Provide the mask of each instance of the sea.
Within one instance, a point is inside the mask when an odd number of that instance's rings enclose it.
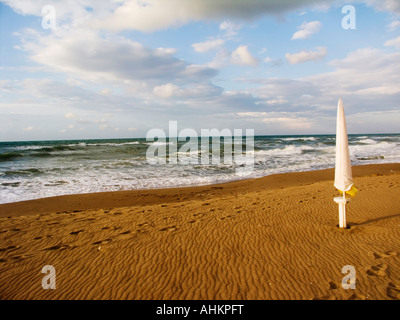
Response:
[[[239,140],[232,139],[232,144],[242,144],[242,154],[251,155],[252,165],[245,175],[238,173],[237,168],[244,165],[238,161],[225,161],[225,152],[232,151],[221,142],[219,163],[211,161],[213,147],[211,138],[207,141],[210,150],[201,149],[201,138],[189,138],[183,141],[171,138],[162,140],[148,141],[144,138],[83,140],[0,142],[0,204],[63,195],[125,190],[165,188],[213,184],[248,178],[255,178],[280,173],[317,170],[335,167],[335,135],[303,135],[301,136],[255,136],[251,148],[244,138]],[[400,162],[400,134],[363,134],[365,135],[348,135],[350,155],[352,165],[358,165]],[[184,148],[190,139],[197,139],[199,150]],[[162,161],[149,161],[149,150],[156,150],[154,157]],[[200,160],[207,150],[210,158],[209,163]],[[191,161],[180,161],[182,154],[191,156]],[[162,158],[162,150],[167,150],[167,156]]]

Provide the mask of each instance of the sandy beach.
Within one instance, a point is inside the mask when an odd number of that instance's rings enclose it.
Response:
[[[348,230],[338,228],[338,207],[332,198],[339,195],[333,184],[334,169],[273,175],[257,179],[245,180],[209,186],[87,194],[49,198],[0,205],[0,299],[189,299],[252,299],[256,300],[273,299],[344,299],[400,299],[400,164],[353,166],[353,176],[359,192],[347,207]],[[56,289],[43,290],[41,281],[46,275],[40,272],[45,265],[53,265],[56,272]],[[344,289],[341,281],[348,273],[342,273],[342,267],[352,265],[356,272],[356,289]]]

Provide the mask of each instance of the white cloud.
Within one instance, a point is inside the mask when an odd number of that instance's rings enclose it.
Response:
[[[37,33],[31,33],[29,38],[23,39],[23,49],[30,53],[33,60],[50,68],[54,71],[63,72],[69,75],[73,75],[83,79],[106,82],[115,81],[119,83],[133,81],[139,82],[146,81],[162,83],[170,79],[182,81],[186,83],[197,82],[203,80],[208,80],[217,74],[216,69],[192,65],[173,56],[174,49],[154,49],[148,48],[137,42],[121,37],[101,36],[96,31],[79,29],[63,31],[53,35],[44,36]]]
[[[310,120],[306,118],[302,118],[278,117],[274,117],[272,118],[266,118],[262,119],[263,122],[270,123],[277,125],[290,130],[302,130],[309,129],[313,126]]]
[[[393,31],[399,27],[400,25],[400,20],[395,20],[391,22],[388,27],[389,27],[389,30]]]
[[[267,116],[268,115],[267,112],[239,112],[235,114],[241,117],[251,117],[258,118],[263,116]]]
[[[304,39],[309,37],[313,34],[317,33],[320,29],[322,26],[321,22],[319,21],[312,21],[310,22],[306,22],[302,24],[302,25],[298,27],[299,30],[293,34],[292,39],[291,37],[292,40],[297,39]]]
[[[65,118],[70,119],[76,119],[77,117],[74,113],[70,112],[68,114],[67,112],[64,116]]]
[[[240,65],[255,66],[258,64],[258,59],[255,58],[249,51],[247,46],[243,45],[242,45],[237,48],[237,49],[233,51],[231,55],[231,59],[232,63]]]
[[[170,54],[172,55],[176,53],[178,51],[174,48],[163,48],[161,47],[156,49],[162,53],[166,54]]]
[[[169,0],[141,0],[143,1],[129,0],[131,1],[113,2],[119,5],[108,17],[95,21],[94,25],[111,30],[119,31],[120,30],[131,29],[143,31],[151,31],[158,30],[187,23],[191,21],[223,19],[237,19],[246,20],[253,19],[268,14],[279,14],[305,6],[320,2],[320,0],[275,1],[267,0],[252,0],[251,3],[244,1],[218,0],[193,0],[189,1]],[[222,30],[233,31],[235,30],[226,28]],[[179,6],[179,10],[175,9]]]
[[[105,88],[101,90],[100,93],[101,94],[106,96],[112,94],[112,90],[108,88]]]
[[[300,14],[304,13],[308,9],[325,9],[330,7],[334,0],[252,0],[251,3],[246,1],[218,0],[193,0],[189,1],[175,0],[120,0],[116,1],[100,0],[70,0],[66,1],[48,0],[21,0],[17,1],[11,0],[3,0],[3,2],[11,7],[20,14],[42,16],[41,10],[44,5],[52,5],[56,8],[57,27],[85,25],[86,28],[118,31],[125,30],[136,30],[148,32],[165,29],[170,27],[177,26],[193,21],[206,20],[226,20],[221,25],[221,29],[232,35],[236,32],[235,28],[231,28],[234,24],[230,21],[247,21],[267,15],[278,15],[299,9],[303,10]],[[396,0],[362,0],[368,5],[373,6],[376,10],[387,11],[400,15],[400,2]]]
[[[278,132],[278,130],[301,131],[307,130],[311,128],[313,124],[311,120],[304,116],[298,115],[293,113],[285,112],[239,112],[234,115],[242,118],[250,120],[257,121],[268,124],[271,130]]]
[[[234,35],[243,21],[247,21],[267,15],[279,15],[283,13],[301,9],[300,15],[304,14],[308,9],[330,7],[335,0],[293,0],[252,0],[251,3],[244,1],[220,0],[193,0],[189,1],[173,0],[120,0],[116,1],[100,0],[70,0],[66,1],[46,0],[21,0],[17,1],[9,0],[3,0],[3,2],[13,8],[16,12],[26,15],[42,16],[41,10],[44,5],[52,5],[56,8],[57,18],[57,27],[68,27],[85,26],[86,29],[122,31],[120,30],[137,30],[149,32],[156,30],[162,30],[170,27],[177,26],[193,21],[206,20],[220,21],[225,20],[220,25],[220,29],[228,34]],[[396,0],[359,0],[377,10],[390,12],[400,16],[400,1]],[[303,33],[300,29],[296,38],[300,40]],[[391,23],[392,28],[398,26],[398,22]]]
[[[310,61],[315,61],[323,59],[327,54],[327,50],[326,47],[318,47],[317,46],[316,51],[302,51],[298,53],[290,54],[289,53],[285,54],[285,56],[287,60],[290,64],[296,64],[305,62]]]
[[[219,29],[225,32],[225,36],[229,38],[235,36],[241,28],[242,26],[238,24],[236,24],[230,21],[224,21],[219,25]]]
[[[30,131],[34,130],[34,127],[32,126],[30,126],[26,128],[23,128],[24,131]]]
[[[225,42],[223,39],[215,39],[213,40],[209,40],[204,42],[192,44],[192,46],[196,52],[205,52],[216,49],[220,48]]]
[[[281,99],[272,99],[265,101],[266,104],[271,105],[277,105],[284,104],[288,102],[288,100],[280,98]]]
[[[368,112],[377,111],[388,112],[394,110],[399,110],[400,92],[400,52],[386,53],[382,50],[366,48],[349,53],[344,59],[333,60],[328,63],[335,71],[308,76],[300,79],[291,79],[273,78],[253,80],[261,85],[251,92],[260,99],[259,105],[269,104],[267,110],[300,112],[313,111],[315,116],[334,114],[338,96],[343,97],[349,114],[356,112]],[[287,103],[283,103],[286,99]],[[283,102],[281,104],[275,102]]]
[[[399,37],[389,40],[384,43],[385,46],[393,46],[398,49],[400,49],[400,35]]]
[[[170,83],[154,87],[153,92],[156,95],[162,98],[169,98],[173,96],[178,90],[179,88],[175,85],[171,83]]]
[[[397,0],[365,0],[366,4],[372,6],[377,10],[382,11],[387,11],[392,12],[398,14],[400,14],[400,2]]]

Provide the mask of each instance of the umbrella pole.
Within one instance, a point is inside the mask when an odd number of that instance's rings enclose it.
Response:
[[[346,228],[346,210],[345,206],[347,201],[346,202],[346,198],[345,191],[343,191],[343,196],[342,213],[342,228]]]
[[[348,198],[347,200],[345,194],[344,192],[343,197],[338,197],[334,198],[334,201],[338,204],[339,208],[339,227],[341,228],[345,228],[347,227],[346,218],[346,211],[345,206],[347,202],[349,202]]]

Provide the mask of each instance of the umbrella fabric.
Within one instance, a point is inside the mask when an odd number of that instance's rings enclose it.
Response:
[[[343,102],[341,98],[339,98],[337,114],[336,144],[336,153],[335,174],[335,178],[334,185],[339,191],[348,193],[352,196],[354,196],[357,190],[353,186],[353,182],[352,171],[349,153],[347,131],[344,110],[343,106]]]

